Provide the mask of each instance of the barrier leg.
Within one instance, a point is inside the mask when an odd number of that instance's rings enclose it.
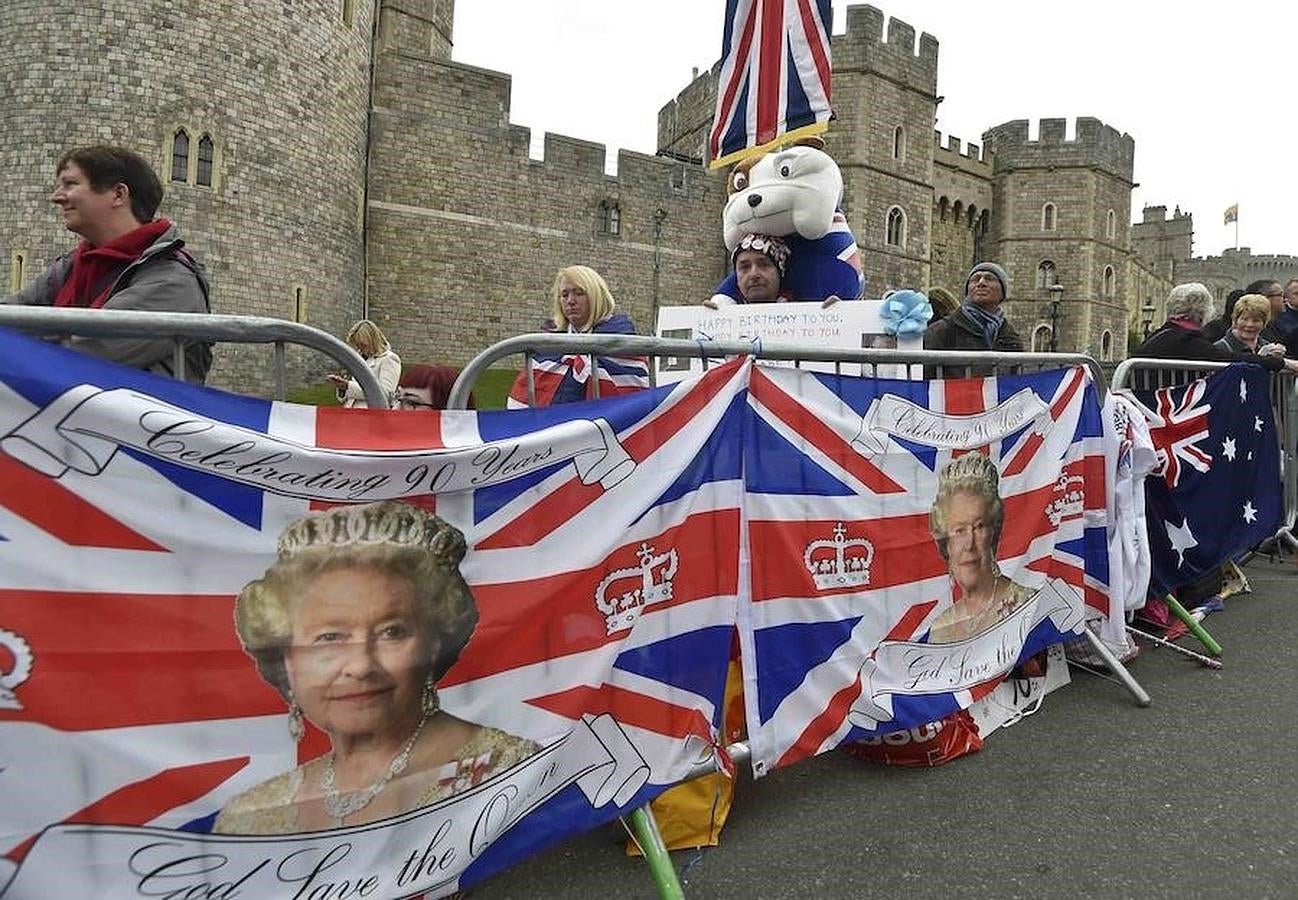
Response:
[[[632,811],[626,818],[631,829],[637,840],[651,871],[651,875],[657,887],[659,897],[663,900],[684,900],[684,895],[672,861],[648,804]]]
[[[1152,701],[1151,697],[1098,635],[1094,632],[1091,624],[1087,623],[1083,632],[1093,649],[1104,661],[1111,671],[1121,682],[1141,707],[1150,705]]]
[[[1205,648],[1212,656],[1221,656],[1222,648],[1202,626],[1176,599],[1171,593],[1165,595],[1165,600],[1173,614],[1184,623],[1189,631]]]

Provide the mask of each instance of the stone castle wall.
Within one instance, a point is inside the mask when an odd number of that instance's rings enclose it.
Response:
[[[1008,313],[1018,321],[1046,324],[1053,313],[1058,317],[1058,350],[1090,352],[1100,359],[1107,344],[1119,358],[1134,304],[1128,280],[1130,201],[1134,155],[1134,139],[1092,118],[1078,118],[1075,139],[1067,140],[1065,119],[1041,119],[1037,139],[1029,141],[1029,122],[1020,119],[994,127],[984,134],[984,142],[994,155],[992,253],[1005,267],[1011,279]],[[1056,314],[1050,307],[1052,295],[1038,272],[1046,261],[1053,263],[1056,282],[1064,287]],[[1048,204],[1054,207],[1053,228],[1043,212]]]
[[[377,61],[369,203],[369,295],[372,315],[392,336],[404,360],[461,364],[492,343],[539,327],[549,313],[549,292],[556,270],[569,264],[587,264],[604,274],[618,303],[645,333],[652,328],[655,304],[696,303],[706,298],[724,275],[726,258],[719,231],[723,178],[674,159],[620,152],[616,177],[605,174],[605,146],[560,135],[546,135],[543,160],[529,160],[530,130],[509,123],[510,76],[404,50],[381,52]],[[616,204],[619,233],[608,234],[607,208]]]
[[[143,0],[105,5],[69,0],[6,0],[0,25],[0,120],[6,124],[0,140],[0,264],[10,266],[0,290],[10,288],[16,255],[22,257],[27,281],[75,243],[48,202],[57,158],[67,149],[94,143],[117,143],[142,153],[156,168],[167,190],[160,214],[174,219],[210,274],[214,312],[294,317],[296,288],[304,289],[305,321],[337,333],[360,314],[365,130],[371,36],[369,4],[357,3],[351,24],[343,24],[336,0],[298,0],[292,5],[266,4],[255,17],[235,0]],[[212,187],[186,183],[170,182],[172,133],[182,126],[189,132],[191,161],[202,133],[210,133],[215,145]],[[219,351],[213,381],[251,390],[270,389],[269,353],[226,346]]]

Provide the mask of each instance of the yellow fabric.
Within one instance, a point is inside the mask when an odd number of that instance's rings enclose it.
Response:
[[[692,780],[669,789],[653,801],[650,808],[669,851],[717,845],[732,805],[734,793],[734,782],[728,775],[719,772]],[[725,692],[725,729],[729,740],[741,739],[743,731],[743,696],[741,671],[737,661],[733,660],[729,664]],[[626,847],[629,856],[640,856],[639,849],[633,840],[628,840]]]

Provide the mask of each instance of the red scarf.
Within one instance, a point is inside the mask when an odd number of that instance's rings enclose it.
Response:
[[[105,304],[116,281],[130,264],[134,262],[172,226],[168,219],[158,219],[133,230],[108,243],[97,247],[83,241],[73,252],[71,272],[57,294],[54,305],[60,307],[100,308]]]

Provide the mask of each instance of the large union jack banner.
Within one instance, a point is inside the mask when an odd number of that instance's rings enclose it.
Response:
[[[926,382],[889,381],[758,368],[751,377],[745,439],[746,523],[752,603],[739,607],[749,733],[758,775],[843,744],[936,721],[988,694],[1021,661],[1109,613],[1102,430],[1095,388],[1083,368],[1035,374]]]
[[[709,154],[713,167],[725,166],[740,157],[765,151],[777,143],[825,131],[831,115],[831,42],[832,13],[830,0],[727,0],[716,108],[709,138]]]
[[[429,413],[320,409],[241,397],[147,376],[5,332],[0,337],[0,891],[5,900],[182,896],[443,896],[546,846],[644,803],[714,754],[737,599],[741,451],[737,444],[749,363],[736,360],[690,383],[605,401],[530,412]],[[390,711],[416,727],[400,753],[347,776]],[[431,558],[435,578],[404,589],[383,566],[411,548]],[[439,678],[424,658],[458,648],[452,632],[468,643]]]
[[[1271,404],[1269,373],[1258,365],[1237,364],[1188,384],[1130,394],[1144,416],[1157,457],[1157,467],[1146,481],[1147,519],[1152,565],[1151,590],[1160,595],[1195,581],[1237,554],[1275,535],[1284,515],[1278,439]]]

